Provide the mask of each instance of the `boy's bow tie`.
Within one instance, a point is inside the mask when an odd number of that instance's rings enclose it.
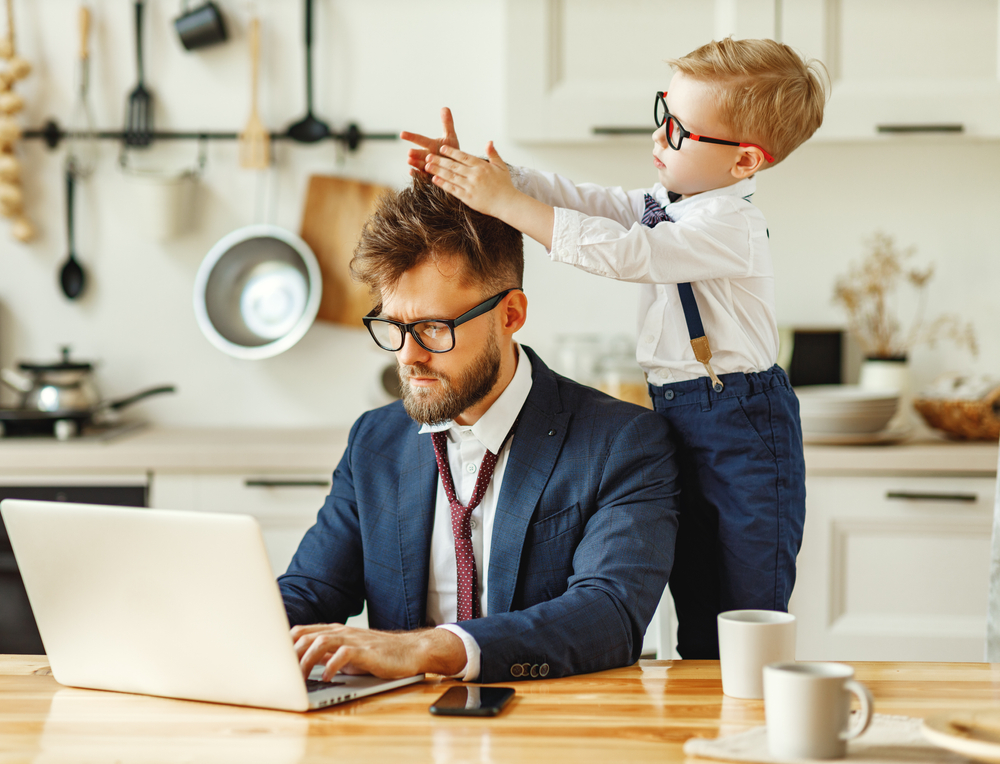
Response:
[[[648,227],[654,227],[658,224],[664,222],[673,222],[671,218],[667,215],[662,206],[649,194],[644,194],[645,208],[641,221],[642,224]],[[676,202],[681,196],[680,194],[668,191],[668,199],[670,203]]]

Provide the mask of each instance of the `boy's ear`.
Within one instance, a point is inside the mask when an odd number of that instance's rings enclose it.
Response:
[[[757,146],[748,146],[746,147],[739,147],[739,152],[737,160],[733,166],[732,171],[732,175],[741,180],[749,177],[767,166],[767,161],[762,151]]]

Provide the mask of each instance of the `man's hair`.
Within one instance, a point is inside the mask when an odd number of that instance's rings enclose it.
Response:
[[[429,260],[444,256],[457,256],[463,265],[459,278],[464,286],[480,286],[485,296],[495,294],[509,288],[522,286],[524,263],[522,234],[499,219],[478,212],[421,176],[415,176],[410,186],[400,191],[388,191],[378,199],[375,210],[365,223],[350,266],[353,277],[370,288],[376,301],[381,299],[381,293],[394,288],[405,272]]]
[[[713,87],[720,119],[739,141],[758,144],[772,154],[776,165],[812,135],[822,122],[829,78],[825,66],[816,59],[804,60],[789,46],[769,39],[753,39],[735,40],[727,38],[720,41],[713,41],[680,58],[667,61],[674,69]]]

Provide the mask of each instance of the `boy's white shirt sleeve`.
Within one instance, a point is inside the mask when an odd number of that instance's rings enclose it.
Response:
[[[767,232],[763,219],[752,205],[731,194],[710,195],[691,205],[677,221],[650,228],[640,223],[646,190],[629,191],[586,184],[576,186],[558,175],[517,168],[511,174],[518,189],[555,207],[550,258],[605,277],[640,283],[665,284],[731,278],[746,278],[754,276],[755,235]]]
[[[643,192],[627,192],[619,187],[608,188],[595,184],[574,184],[571,180],[559,175],[516,166],[509,166],[513,183],[517,189],[555,208],[566,208],[579,211],[587,215],[607,218],[618,222],[627,227],[635,221],[635,194],[641,199]]]

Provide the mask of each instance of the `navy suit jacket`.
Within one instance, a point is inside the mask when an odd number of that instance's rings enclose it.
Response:
[[[530,674],[521,665],[546,666],[548,677],[596,671],[630,664],[639,658],[643,637],[671,571],[677,525],[677,472],[666,419],[649,410],[617,400],[551,372],[529,348],[521,346],[531,359],[534,380],[512,439],[495,516],[488,580],[488,616],[459,623],[481,647],[480,683],[499,682]],[[345,453],[335,472],[329,496],[279,584],[291,625],[341,622],[367,605],[370,628],[405,631],[425,626],[430,546],[438,476],[432,442],[397,402],[364,414],[353,426]]]

